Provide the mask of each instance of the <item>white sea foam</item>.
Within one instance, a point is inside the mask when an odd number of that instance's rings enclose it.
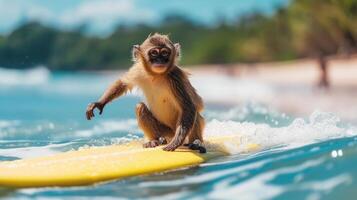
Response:
[[[68,143],[66,144],[52,144],[44,146],[32,147],[21,147],[5,149],[0,149],[0,155],[2,156],[15,157],[23,159],[24,158],[32,158],[42,156],[52,155],[61,151],[55,149],[63,146],[68,145]]]
[[[117,121],[113,120],[103,121],[96,125],[92,128],[91,129],[79,130],[75,131],[74,134],[77,137],[88,137],[100,134],[101,135],[118,131],[126,132],[130,133],[134,133],[138,132],[137,123],[135,119],[129,119],[127,120]]]
[[[20,124],[20,122],[16,120],[0,120],[0,131],[5,128],[16,126]]]
[[[285,149],[298,147],[320,141],[322,141],[334,138],[349,137],[357,134],[356,128],[344,128],[339,126],[339,118],[332,114],[318,111],[316,111],[310,115],[309,119],[305,120],[301,118],[296,118],[290,125],[281,127],[272,127],[266,123],[258,124],[250,122],[220,121],[215,119],[208,122],[204,130],[205,136],[238,136],[236,138],[242,145],[237,145],[236,141],[227,141],[225,145],[231,154],[241,153],[247,150],[247,145],[254,143],[259,145],[263,149],[268,149],[276,147],[280,147]]]
[[[6,69],[0,68],[0,87],[19,86],[30,86],[39,85],[47,83],[50,78],[50,73],[48,69],[44,67],[40,66],[35,68],[26,70],[22,70]]]

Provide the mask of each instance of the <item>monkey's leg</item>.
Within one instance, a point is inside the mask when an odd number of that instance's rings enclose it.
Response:
[[[138,122],[139,127],[143,130],[145,136],[150,141],[142,145],[146,148],[152,148],[158,146],[162,144],[166,144],[167,142],[165,138],[167,136],[173,133],[172,129],[167,126],[163,124],[155,118],[151,112],[144,103],[139,103],[136,108],[136,114]]]
[[[203,131],[205,123],[204,122],[204,118],[199,114],[198,113],[192,132],[189,134],[188,139],[188,144],[184,146],[189,146],[187,147],[193,150],[199,150],[200,153],[206,153],[206,149],[203,144]]]

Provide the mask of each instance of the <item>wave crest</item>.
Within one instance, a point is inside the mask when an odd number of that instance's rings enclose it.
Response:
[[[357,134],[356,128],[352,127],[348,127],[344,128],[339,125],[340,119],[336,116],[330,113],[315,111],[310,115],[309,119],[296,118],[292,123],[286,126],[278,127],[273,127],[266,123],[258,124],[251,122],[240,122],[228,120],[226,121],[221,121],[214,119],[207,123],[204,132],[205,136],[238,136],[234,138],[240,139],[241,146],[233,145],[229,143],[236,144],[236,141],[227,141],[226,145],[230,153],[233,154],[240,153],[246,151],[248,145],[252,144],[258,144],[263,149],[269,149],[278,147],[286,149],[294,148],[329,139],[347,137],[353,136]]]
[[[8,69],[0,68],[0,87],[17,86],[31,86],[44,84],[48,82],[50,78],[50,71],[46,68],[42,66],[37,67],[32,69],[22,70]]]

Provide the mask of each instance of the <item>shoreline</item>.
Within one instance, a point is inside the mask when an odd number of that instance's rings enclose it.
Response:
[[[207,75],[218,74],[234,78],[240,80],[247,80],[257,82],[273,89],[273,97],[269,97],[259,102],[274,108],[279,111],[284,112],[298,116],[308,116],[316,110],[331,112],[345,120],[352,122],[357,122],[357,54],[348,58],[343,58],[339,57],[329,58],[328,66],[329,72],[329,77],[331,85],[329,89],[318,88],[317,85],[320,74],[316,59],[305,59],[293,61],[265,63],[260,63],[252,65],[240,64],[232,65],[231,68],[226,67],[222,69],[222,65],[199,66],[196,68],[189,68],[190,73],[198,75],[206,74]],[[225,102],[231,105],[239,104],[241,102]]]
[[[304,59],[292,61],[249,64],[209,65],[199,65],[186,67],[182,67],[190,73],[192,82],[197,88],[199,92],[207,103],[218,107],[229,108],[241,105],[247,102],[261,103],[275,110],[299,117],[304,117],[308,116],[316,110],[332,112],[346,121],[357,122],[357,55],[353,55],[348,58],[336,57],[330,57],[328,62],[329,74],[331,86],[328,90],[319,88],[317,86],[320,74],[317,61],[313,59]],[[37,73],[29,72],[18,74],[12,72],[13,70],[9,69],[10,76],[9,80],[18,79],[24,76],[30,78],[35,78],[37,82],[41,83],[46,81],[46,76],[38,80],[37,74],[46,74],[51,72],[41,71]],[[86,73],[101,74],[110,77],[109,81],[127,70],[102,70],[100,71],[77,71],[71,73]]]

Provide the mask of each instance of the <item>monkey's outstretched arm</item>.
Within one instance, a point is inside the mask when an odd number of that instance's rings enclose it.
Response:
[[[128,87],[128,85],[121,80],[117,80],[110,86],[109,87],[104,93],[99,100],[100,103],[104,105],[119,97],[127,91]]]
[[[117,98],[123,94],[128,90],[128,85],[121,80],[117,80],[106,90],[100,99],[96,102],[89,104],[86,111],[86,116],[89,121],[93,116],[94,118],[94,112],[93,112],[95,108],[99,109],[99,114],[102,114],[104,108],[106,104]]]
[[[188,134],[192,131],[196,118],[197,113],[197,109],[192,100],[189,94],[185,85],[187,83],[183,76],[179,73],[173,73],[175,72],[169,74],[170,85],[178,103],[181,108],[181,113],[177,128],[176,127],[175,135],[171,141],[163,150],[169,151],[173,151],[177,148],[182,145],[184,141]]]

